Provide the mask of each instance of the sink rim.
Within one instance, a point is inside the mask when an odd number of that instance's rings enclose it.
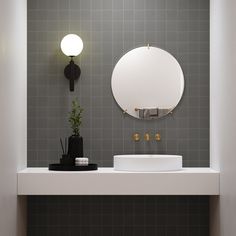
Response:
[[[182,158],[182,155],[176,155],[170,154],[172,155],[166,154],[123,154],[119,155],[115,155],[112,157],[117,158],[139,158],[137,159],[143,158],[147,159],[150,158],[154,159],[157,158],[161,158],[159,159],[164,158],[162,159],[169,158]]]

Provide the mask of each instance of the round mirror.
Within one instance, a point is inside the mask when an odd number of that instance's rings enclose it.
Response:
[[[114,98],[124,112],[136,118],[143,119],[152,119],[159,118],[168,114],[177,106],[182,96],[184,89],[184,77],[183,72],[177,60],[169,53],[159,48],[145,46],[147,47],[140,47],[132,50],[125,54],[117,63],[113,71],[111,82],[111,85]]]

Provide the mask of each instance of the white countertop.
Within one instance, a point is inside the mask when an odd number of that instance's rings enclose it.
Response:
[[[27,168],[18,172],[18,195],[219,195],[219,179],[220,173],[210,168],[184,168],[180,171],[160,172],[136,172],[116,171],[112,168],[100,168],[96,171],[68,172],[70,171],[49,171],[48,168]]]

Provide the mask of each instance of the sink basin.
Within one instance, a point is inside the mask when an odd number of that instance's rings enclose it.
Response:
[[[182,156],[180,155],[138,155],[134,154],[136,155],[114,155],[114,170],[119,171],[125,171],[146,172],[155,172],[168,171],[172,171],[181,170],[182,168]]]

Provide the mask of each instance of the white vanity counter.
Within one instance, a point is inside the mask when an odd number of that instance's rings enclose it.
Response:
[[[219,181],[220,173],[210,168],[184,168],[180,171],[162,172],[130,172],[116,171],[112,168],[100,168],[96,171],[71,172],[61,171],[49,171],[48,168],[27,168],[18,172],[18,195],[219,195]]]

